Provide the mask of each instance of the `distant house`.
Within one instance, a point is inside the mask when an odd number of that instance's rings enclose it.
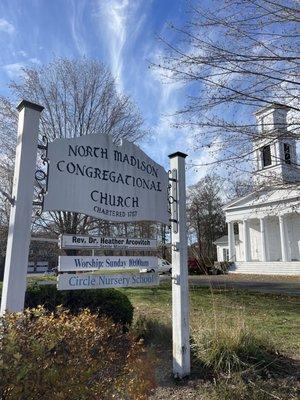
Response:
[[[217,260],[221,262],[225,261],[229,261],[229,250],[228,239],[228,235],[225,235],[213,242],[216,246],[217,250]],[[239,250],[239,235],[235,235],[235,243],[236,251],[238,254]]]
[[[219,239],[216,243],[218,250],[218,261],[222,261],[226,258],[233,263],[228,273],[265,274],[296,275],[300,274],[300,171],[297,161],[296,142],[293,136],[287,128],[286,116],[289,108],[277,105],[272,105],[259,110],[256,114],[260,134],[253,142],[253,150],[255,161],[255,169],[253,177],[255,191],[243,197],[233,200],[224,207],[228,229],[228,236]],[[238,237],[233,233],[238,231]]]

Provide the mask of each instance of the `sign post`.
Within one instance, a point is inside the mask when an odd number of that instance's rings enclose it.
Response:
[[[17,143],[12,197],[13,201],[11,209],[6,255],[1,305],[1,316],[5,311],[14,312],[18,312],[23,310],[26,285],[27,266],[30,238],[30,230],[34,189],[34,179],[36,164],[40,112],[44,109],[42,106],[23,100],[17,108],[19,112]]]
[[[171,184],[171,194],[170,198],[171,208],[172,267],[172,310],[173,352],[173,373],[175,377],[182,378],[190,374],[190,353],[189,330],[189,300],[188,277],[187,254],[187,238],[186,203],[185,168],[185,160],[186,154],[179,152],[169,155],[171,174],[170,178]]]

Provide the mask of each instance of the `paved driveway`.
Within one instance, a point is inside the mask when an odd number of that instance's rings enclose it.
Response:
[[[256,292],[280,294],[284,294],[296,296],[300,296],[300,277],[278,277],[280,276],[272,277],[268,276],[232,275],[221,275],[215,276],[207,275],[195,275],[189,277],[190,286],[208,287],[212,287],[216,289],[235,289],[246,290]],[[170,277],[164,277],[163,280],[170,279]]]

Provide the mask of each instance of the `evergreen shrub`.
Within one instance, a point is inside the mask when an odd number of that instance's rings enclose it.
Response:
[[[55,285],[41,285],[35,284],[28,287],[25,296],[25,308],[36,308],[41,305],[47,310],[51,312],[55,312],[57,306],[61,305],[75,315],[83,309],[87,308],[94,314],[103,315],[111,318],[114,322],[123,324],[123,326],[132,324],[133,314],[133,307],[130,301],[126,295],[114,289],[83,290],[69,291],[58,291]]]

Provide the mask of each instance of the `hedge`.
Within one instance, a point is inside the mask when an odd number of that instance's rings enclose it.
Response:
[[[41,305],[48,311],[53,312],[55,311],[57,306],[62,305],[64,308],[69,309],[72,314],[78,314],[80,310],[88,308],[93,313],[110,317],[115,322],[125,325],[129,325],[132,323],[133,315],[133,307],[130,301],[126,295],[114,289],[83,290],[69,291],[58,291],[54,285],[41,285],[35,284],[28,287],[25,296],[25,308],[35,308]]]

